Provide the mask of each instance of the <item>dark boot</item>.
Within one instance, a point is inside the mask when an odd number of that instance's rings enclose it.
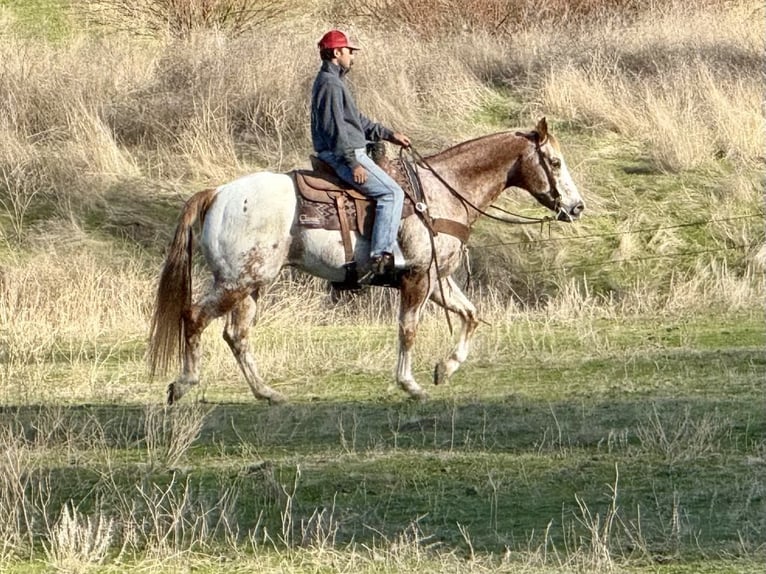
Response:
[[[372,258],[370,267],[372,274],[379,276],[385,276],[392,275],[395,269],[394,258],[393,254],[385,252]]]

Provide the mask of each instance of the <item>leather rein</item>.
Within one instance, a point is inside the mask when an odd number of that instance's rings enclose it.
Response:
[[[411,188],[415,195],[415,208],[416,212],[428,229],[431,245],[432,261],[436,268],[437,280],[442,298],[446,302],[435,247],[433,221],[430,217],[426,200],[419,177],[415,168],[403,157],[406,149],[412,155],[416,164],[420,164],[430,171],[434,176],[466,209],[470,208],[490,219],[511,224],[540,224],[541,226],[547,222],[555,221],[555,217],[547,216],[539,218],[514,213],[493,205],[491,207],[513,217],[512,219],[493,215],[475,205],[444,179],[411,144],[406,148],[400,148],[400,159]],[[542,153],[541,148],[542,144],[538,139],[535,148],[549,184],[550,193],[554,200],[554,211],[561,212],[560,198],[555,179]],[[451,321],[445,306],[445,315],[450,333],[453,332]],[[468,282],[471,275],[469,267],[468,274]]]

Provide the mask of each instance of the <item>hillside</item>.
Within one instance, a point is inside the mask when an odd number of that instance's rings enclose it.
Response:
[[[763,85],[766,9],[756,0],[576,0],[350,0],[346,3],[230,0],[0,0],[0,422],[0,570],[12,572],[513,572],[761,572],[766,528],[766,421],[763,408],[765,266]],[[467,269],[457,276],[482,318],[469,358],[448,385],[428,385],[430,401],[410,402],[394,382],[397,359],[397,292],[371,289],[336,301],[323,282],[286,270],[262,298],[249,339],[261,374],[290,401],[275,407],[253,398],[216,323],[204,333],[200,384],[172,409],[163,404],[172,375],[149,377],[145,355],[158,275],[182,205],[193,193],[257,170],[285,171],[309,165],[309,89],[318,65],[315,42],[331,26],[346,29],[363,45],[349,80],[366,114],[410,135],[419,153],[428,154],[494,131],[532,127],[545,115],[587,205],[577,223],[521,226],[480,219],[468,243]],[[426,307],[412,360],[414,376],[426,386],[455,339],[440,308]],[[497,202],[503,209],[534,216],[545,212],[520,190],[510,189]],[[193,269],[196,289],[209,279],[199,258]],[[254,11],[224,10],[236,4]]]
[[[528,127],[545,114],[562,143],[588,207],[585,218],[576,226],[555,225],[541,231],[481,223],[470,243],[476,281],[527,307],[573,292],[621,307],[747,306],[759,299],[763,256],[761,178],[763,159],[763,119],[760,108],[763,25],[759,3],[663,3],[651,10],[629,2],[599,9],[586,2],[561,14],[553,1],[536,18],[500,17],[499,4],[484,0],[490,17],[470,19],[467,11],[440,31],[422,24],[428,2],[412,2],[408,10],[396,9],[392,3],[352,3],[345,17],[327,5],[269,15],[253,32],[237,34],[195,32],[186,39],[109,32],[72,8],[67,30],[60,14],[50,21],[54,35],[24,34],[30,17],[17,8],[4,9],[7,41],[3,45],[2,210],[4,253],[9,262],[21,255],[32,266],[37,253],[93,241],[106,251],[144,249],[147,271],[155,270],[182,200],[195,191],[259,169],[285,170],[306,165],[309,151],[307,92],[317,64],[314,42],[329,25],[347,25],[365,46],[352,78],[362,108],[371,116],[410,133],[422,154],[436,151],[470,137],[516,126]],[[539,210],[517,193],[509,192],[504,206],[539,215]],[[388,9],[388,21],[374,25],[375,7]],[[85,20],[91,33],[77,31]]]

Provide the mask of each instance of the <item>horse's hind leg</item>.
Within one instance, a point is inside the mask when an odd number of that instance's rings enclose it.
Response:
[[[223,315],[245,298],[249,298],[249,291],[241,289],[234,289],[226,288],[220,285],[215,285],[197,304],[193,304],[183,318],[184,346],[183,344],[182,370],[180,376],[168,386],[167,401],[170,405],[179,400],[192,387],[198,384],[200,377],[201,347],[200,343],[202,334],[211,321]]]
[[[228,316],[223,336],[235,357],[240,368],[255,397],[259,399],[266,399],[271,403],[279,403],[285,400],[284,396],[267,385],[259,375],[255,360],[249,349],[248,334],[256,313],[256,302],[258,295],[258,291],[254,290],[251,297],[247,297],[233,307]]]
[[[184,343],[183,347],[182,368],[180,376],[173,382],[169,384],[167,392],[167,402],[170,406],[188,392],[189,388],[198,384],[199,380],[201,350],[200,343],[202,333],[212,320],[220,316],[224,312],[218,309],[220,297],[217,291],[213,291],[198,303],[192,305],[184,317],[183,322]]]
[[[431,295],[432,300],[446,309],[458,315],[461,320],[461,327],[457,344],[450,355],[436,365],[434,373],[434,383],[438,385],[445,382],[460,366],[466,360],[469,350],[471,340],[478,325],[477,312],[475,307],[460,290],[453,279],[450,277],[442,281],[443,291],[437,286]]]
[[[258,291],[256,288],[251,297],[247,297],[234,306],[229,314],[223,332],[223,337],[237,360],[239,367],[256,399],[265,399],[272,403],[280,403],[285,400],[284,396],[267,385],[258,373],[258,368],[255,363],[255,359],[250,351],[250,347],[247,338],[251,326],[255,318],[256,308],[255,302],[258,298]]]

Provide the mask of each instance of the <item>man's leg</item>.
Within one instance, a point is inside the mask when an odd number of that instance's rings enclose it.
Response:
[[[353,179],[352,170],[343,162],[337,161],[334,156],[321,154],[320,157],[334,168],[339,177],[376,201],[376,208],[375,221],[372,234],[370,254],[373,258],[384,253],[393,254],[397,239],[398,230],[404,199],[404,193],[397,183],[367,156],[364,149],[357,149],[356,154],[357,161],[366,169],[368,176],[367,181],[363,184],[356,184]]]
[[[376,201],[376,211],[371,243],[371,258],[386,253],[393,255],[397,237],[404,199],[404,193],[397,183],[376,164],[361,150],[357,150],[357,161],[367,170],[368,176],[367,181],[360,186],[363,192]]]

